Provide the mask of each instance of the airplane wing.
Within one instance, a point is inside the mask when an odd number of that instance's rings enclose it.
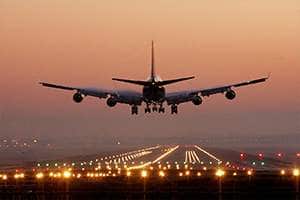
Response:
[[[96,88],[73,87],[43,82],[40,82],[41,85],[47,87],[58,89],[66,90],[75,91],[75,93],[73,97],[73,100],[78,103],[82,101],[85,96],[89,96],[101,98],[106,98],[108,97],[113,98],[116,103],[123,103],[131,105],[141,105],[142,101],[142,94],[139,92],[128,90],[112,90]]]
[[[225,85],[223,86],[215,87],[204,89],[198,89],[194,90],[184,91],[169,93],[166,95],[166,99],[165,99],[169,105],[172,104],[178,104],[186,102],[192,101],[200,96],[204,97],[205,96],[209,97],[208,96],[220,93],[227,93],[229,94],[225,96],[229,99],[233,99],[235,97],[235,93],[233,90],[234,88],[238,88],[238,87],[250,85],[264,82],[270,77],[262,77],[264,78],[260,78],[242,82],[234,84]]]

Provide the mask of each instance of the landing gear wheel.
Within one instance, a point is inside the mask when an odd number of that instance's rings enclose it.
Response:
[[[145,113],[151,113],[151,109],[148,107],[145,108]]]
[[[137,116],[138,112],[138,107],[135,105],[134,104],[131,108],[131,113],[132,115],[136,114]]]
[[[158,111],[160,113],[165,113],[165,109],[166,108],[160,107]]]
[[[178,109],[177,105],[172,105],[171,108],[171,114],[177,114],[178,113]]]
[[[154,112],[157,112],[158,109],[155,104],[152,108],[153,113]]]

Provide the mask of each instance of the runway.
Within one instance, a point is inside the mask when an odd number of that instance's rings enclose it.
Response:
[[[291,163],[280,158],[276,159],[265,156],[248,154],[226,149],[202,146],[198,144],[185,145],[171,144],[126,149],[122,151],[102,152],[93,155],[79,156],[63,159],[31,162],[21,166],[0,168],[0,199],[7,199],[97,199],[187,199],[221,199],[258,199],[261,194],[271,199],[291,197],[299,197],[299,182],[300,170]],[[255,192],[260,189],[260,193]]]
[[[100,153],[97,155],[91,155],[68,158],[61,160],[53,160],[28,163],[24,168],[36,168],[41,170],[46,169],[52,169],[71,168],[75,170],[95,170],[125,169],[129,170],[147,168],[151,167],[157,169],[165,168],[172,169],[180,169],[187,168],[197,170],[207,170],[221,168],[236,170],[267,170],[272,171],[292,167],[293,163],[280,159],[268,157],[262,157],[255,155],[243,153],[242,158],[240,152],[226,149],[222,149],[202,146],[198,144],[184,145],[175,145],[158,145],[126,151],[120,151]]]

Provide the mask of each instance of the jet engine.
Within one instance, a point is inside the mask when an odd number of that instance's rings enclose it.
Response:
[[[192,103],[195,105],[200,105],[202,102],[202,98],[201,97],[197,95],[198,96],[194,96],[192,100]]]
[[[232,90],[230,90],[226,92],[225,95],[227,99],[232,100],[236,97],[236,93]]]
[[[106,102],[109,107],[114,107],[117,103],[117,99],[114,97],[110,97],[106,100],[108,101]]]
[[[74,94],[73,97],[74,102],[79,103],[84,99],[84,95],[78,92]]]

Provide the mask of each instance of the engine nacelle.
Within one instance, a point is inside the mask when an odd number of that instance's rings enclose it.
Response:
[[[193,97],[192,102],[194,105],[198,105],[202,104],[202,98],[201,97],[197,95],[198,96]]]
[[[79,103],[84,99],[84,95],[78,92],[74,94],[73,97],[74,102]]]
[[[232,90],[230,90],[226,92],[225,95],[227,99],[232,100],[236,97],[236,93]]]
[[[114,97],[110,97],[106,100],[108,101],[106,102],[109,107],[114,107],[117,103],[117,99]]]

